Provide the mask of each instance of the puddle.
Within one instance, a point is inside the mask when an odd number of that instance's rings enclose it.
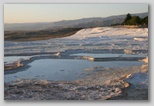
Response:
[[[147,89],[148,87],[148,74],[146,73],[137,73],[135,74],[129,78],[124,81],[126,81],[133,85],[133,87],[138,88]]]
[[[85,78],[88,74],[88,72],[83,70],[86,68],[89,68],[97,66],[104,67],[124,67],[139,66],[143,65],[143,62],[135,61],[118,61],[100,62],[94,62],[86,60],[68,59],[38,59],[40,60],[36,60],[28,64],[30,67],[24,70],[13,71],[9,72],[5,72],[4,79],[5,83],[17,80],[22,78],[25,79],[29,79],[33,78],[40,79],[58,81],[58,80],[69,81],[74,81],[81,78]]]
[[[90,53],[92,54],[88,53],[80,53],[76,54],[71,54],[71,56],[87,56],[95,58],[104,57],[146,57],[146,55],[140,55],[126,54],[94,54]]]
[[[27,59],[33,56],[5,56],[4,58],[4,62],[7,63],[11,63],[16,61],[22,58],[23,59]]]

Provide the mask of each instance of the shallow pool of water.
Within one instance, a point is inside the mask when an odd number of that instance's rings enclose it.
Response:
[[[76,54],[71,54],[71,56],[87,56],[95,58],[104,57],[146,57],[146,55],[141,55],[127,54],[100,54],[86,53],[80,53]]]
[[[22,58],[23,59],[27,59],[33,56],[5,56],[4,58],[4,62],[7,63],[11,63],[16,61]]]
[[[135,66],[139,66],[143,64],[143,62],[133,61],[119,61],[101,62],[94,62],[86,60],[68,59],[39,59],[41,60],[36,60],[28,64],[30,66],[29,68],[16,71],[5,72],[4,78],[6,83],[7,82],[14,81],[22,78],[25,79],[37,78],[38,79],[52,80],[56,81],[60,80],[69,81],[73,81],[82,78],[86,77],[88,74],[88,72],[83,69],[88,68],[90,68],[95,66],[108,67],[122,67]]]

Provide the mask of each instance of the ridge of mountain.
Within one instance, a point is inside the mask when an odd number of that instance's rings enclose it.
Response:
[[[117,15],[106,17],[98,17],[84,18],[72,20],[63,20],[55,22],[46,22],[30,23],[10,23],[12,24],[6,23],[4,25],[4,30],[7,31],[12,31],[29,30],[42,30],[46,29],[51,30],[49,29],[64,28],[82,28],[91,27],[95,27],[110,26],[112,24],[121,24],[126,16],[126,14],[124,15]],[[136,15],[142,18],[146,16],[148,16],[148,12],[144,12],[146,13],[138,13],[132,14],[132,16]]]

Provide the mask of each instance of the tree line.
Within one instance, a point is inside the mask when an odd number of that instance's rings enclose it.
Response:
[[[148,26],[148,16],[147,16],[143,18],[138,17],[140,16],[132,16],[132,15],[128,13],[126,16],[126,18],[125,18],[123,23],[121,24],[124,25],[133,25],[144,26]]]

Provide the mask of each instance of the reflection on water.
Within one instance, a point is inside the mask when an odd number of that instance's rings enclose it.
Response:
[[[27,59],[31,57],[32,56],[5,56],[4,58],[4,62],[7,63],[11,63],[16,61],[21,58],[23,59]]]
[[[23,71],[18,71],[15,73],[8,73],[4,75],[5,82],[8,82],[16,80],[21,78],[26,79],[33,78],[42,79],[51,80],[58,81],[56,80],[72,81],[85,77],[89,73],[83,69],[88,68],[95,66],[108,67],[122,67],[135,66],[139,66],[143,64],[142,62],[134,61],[119,61],[101,62],[93,62],[86,60],[67,59],[39,59],[41,60],[36,60],[31,63],[27,64],[32,67],[29,67]]]
[[[71,54],[71,56],[87,56],[96,58],[101,57],[146,57],[146,55],[140,55],[126,54],[100,54],[86,53],[80,53],[76,54]]]

